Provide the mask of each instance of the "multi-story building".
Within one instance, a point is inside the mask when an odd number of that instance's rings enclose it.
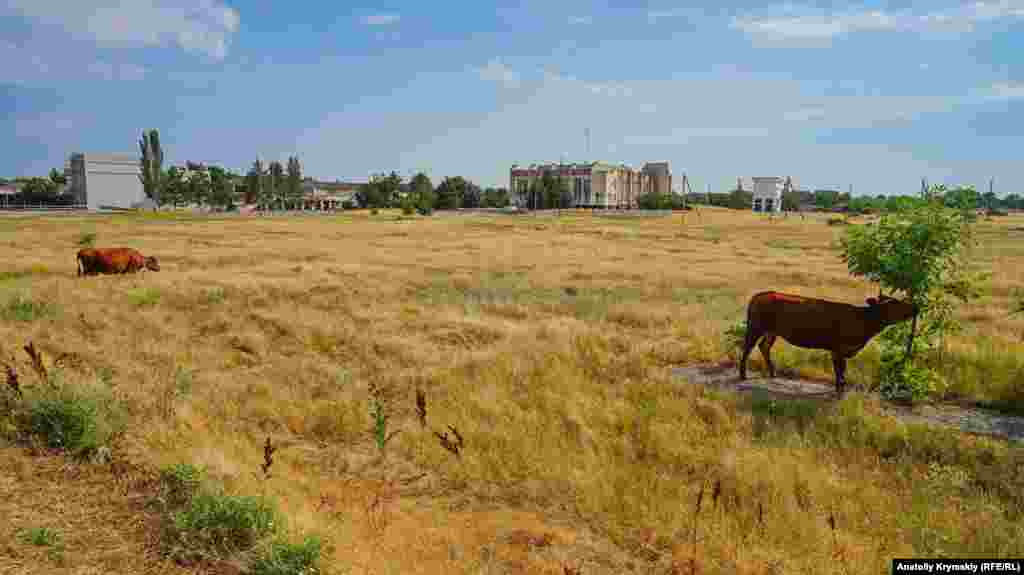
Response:
[[[671,176],[667,162],[645,165],[643,169],[638,171],[624,165],[614,165],[601,162],[586,163],[561,163],[535,164],[524,168],[514,164],[510,171],[510,193],[513,206],[532,209],[541,206],[543,200],[533,192],[533,183],[547,172],[564,183],[567,189],[569,202],[561,207],[607,208],[629,209],[637,207],[639,196],[658,190],[671,191]]]
[[[301,209],[306,210],[326,211],[339,209],[347,202],[355,202],[357,193],[367,184],[338,182],[321,182],[311,179],[305,179],[302,184],[304,197]]]
[[[790,178],[786,177],[753,177],[753,198],[752,207],[755,212],[782,212],[782,199],[784,191],[788,191],[791,184]]]
[[[90,211],[106,207],[119,208],[130,208],[144,205],[146,199],[140,177],[140,163],[138,155],[117,153],[72,153],[65,165],[65,174],[68,180],[68,186],[76,204],[84,204]]]

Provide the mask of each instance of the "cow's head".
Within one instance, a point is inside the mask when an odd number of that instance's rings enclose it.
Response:
[[[918,313],[918,309],[916,305],[898,299],[883,295],[881,295],[877,298],[871,297],[866,300],[870,310],[874,313],[877,313],[883,323],[887,325],[901,322],[911,318]]]
[[[147,256],[149,257],[145,257],[144,262],[146,269],[154,271],[159,271],[160,267],[156,257],[152,256]]]

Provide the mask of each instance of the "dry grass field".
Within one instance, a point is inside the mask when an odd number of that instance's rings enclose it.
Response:
[[[144,214],[95,217],[0,218],[0,358],[15,361],[26,394],[40,384],[20,347],[31,340],[64,384],[111,397],[123,422],[112,446],[114,460],[156,469],[183,462],[199,466],[229,494],[270,496],[288,521],[282,533],[294,542],[311,533],[323,537],[322,571],[358,574],[887,573],[893,556],[1024,556],[1024,455],[1002,442],[900,423],[881,416],[875,396],[857,391],[836,404],[761,403],[673,381],[670,366],[726,359],[722,331],[742,318],[747,299],[758,290],[771,289],[858,303],[878,290],[848,275],[837,248],[844,226],[828,226],[822,218],[766,220],[747,213],[707,209],[665,218],[445,215],[406,219],[393,212],[281,218],[209,218]],[[0,416],[0,573],[239,572],[247,557],[180,567],[161,557],[157,513],[144,503],[146,480],[121,488],[117,465],[85,464],[15,445],[12,422]],[[1006,318],[1024,282],[1024,220],[1011,217],[978,224],[977,264],[993,272],[981,298],[958,311],[966,329],[946,342],[947,397],[985,401],[1024,413],[1024,314]],[[92,233],[98,246],[128,245],[159,258],[163,270],[136,275],[76,278],[74,256],[82,235]],[[776,364],[808,377],[831,379],[829,355],[778,344]],[[850,362],[849,382],[869,387],[879,363],[873,344]],[[59,531],[60,552],[43,552],[30,535],[43,528]],[[261,470],[267,436],[277,447],[268,477]],[[452,426],[464,440],[447,450],[438,435]],[[417,389],[425,399],[425,426],[417,415]],[[763,368],[755,351],[751,369]]]

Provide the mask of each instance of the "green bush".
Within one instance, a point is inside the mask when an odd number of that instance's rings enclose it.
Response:
[[[723,343],[727,351],[728,356],[734,359],[738,359],[744,343],[746,334],[746,320],[744,319],[736,322],[725,330],[722,335]]]
[[[253,575],[312,575],[320,572],[317,565],[321,552],[321,540],[316,537],[307,537],[302,544],[294,544],[286,542],[273,542],[267,551],[261,554],[253,563],[249,572]]]
[[[66,386],[60,383],[59,372],[54,374],[51,387],[34,387],[19,407],[18,426],[23,433],[40,438],[48,447],[60,449],[76,455],[88,455],[107,442],[120,425],[118,410],[112,400],[95,388]]]
[[[95,233],[90,232],[80,234],[77,244],[82,247],[91,247],[95,245],[96,235]]]
[[[942,381],[941,376],[929,367],[905,361],[901,352],[895,350],[883,353],[879,375],[879,392],[885,398],[896,401],[911,402],[919,401],[930,397],[940,389]]]
[[[30,544],[38,546],[45,546],[52,547],[58,545],[60,538],[58,532],[52,529],[45,527],[27,529],[21,534],[24,541]]]
[[[205,478],[205,469],[186,463],[180,463],[165,468],[160,471],[161,489],[161,498],[166,505],[175,508],[187,504],[199,490]]]
[[[48,316],[53,314],[54,309],[53,305],[43,301],[35,301],[28,297],[21,294],[14,294],[0,310],[0,314],[5,320],[28,322]]]
[[[183,509],[173,514],[172,519],[174,534],[179,544],[189,550],[201,552],[226,553],[251,549],[259,539],[274,532],[279,521],[276,509],[269,501],[256,497],[201,493],[192,497],[188,505]]]

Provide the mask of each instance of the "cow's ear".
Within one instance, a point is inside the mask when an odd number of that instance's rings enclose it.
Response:
[[[866,299],[866,301],[869,306],[874,306],[879,304],[877,303],[879,303],[877,299],[873,297],[870,297]]]

